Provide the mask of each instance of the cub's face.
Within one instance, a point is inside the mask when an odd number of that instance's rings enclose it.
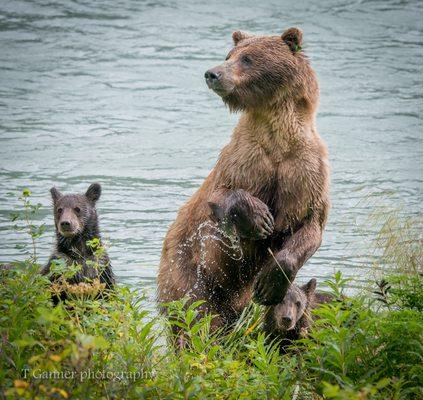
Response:
[[[273,315],[277,329],[284,332],[294,329],[298,322],[304,315],[314,295],[316,287],[316,279],[311,279],[307,284],[301,287],[293,284],[290,287],[282,302],[273,307]]]
[[[236,110],[259,107],[272,99],[278,89],[288,89],[297,83],[301,67],[305,60],[300,51],[302,33],[297,28],[291,28],[281,36],[254,36],[238,31],[233,33],[234,47],[228,54],[224,63],[209,70],[204,74],[208,87],[218,94],[232,110]]]
[[[54,186],[51,191],[53,202],[55,224],[57,232],[62,236],[67,238],[71,238],[76,236],[84,230],[86,223],[95,212],[96,214],[95,205],[101,194],[101,186],[98,184],[92,184],[84,195],[74,194],[62,195]]]

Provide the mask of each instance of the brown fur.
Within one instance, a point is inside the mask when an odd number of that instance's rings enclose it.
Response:
[[[158,276],[158,301],[165,302],[176,300],[188,295],[193,300],[205,300],[203,311],[218,315],[214,320],[215,328],[234,321],[251,299],[254,290],[256,299],[263,304],[276,304],[282,300],[288,288],[287,276],[292,282],[297,272],[320,245],[329,207],[329,172],[327,149],[315,128],[315,116],[318,100],[317,80],[308,60],[300,50],[301,32],[292,27],[281,36],[252,36],[237,31],[233,35],[235,45],[224,64],[206,72],[207,83],[231,109],[244,111],[228,145],[224,147],[214,168],[199,189],[180,210],[165,239]],[[218,230],[220,219],[231,221],[235,227],[235,242]],[[277,262],[269,255],[268,248],[275,254]]]
[[[266,311],[264,323],[264,329],[269,341],[279,340],[281,350],[285,351],[287,346],[291,344],[293,340],[296,340],[303,336],[310,326],[312,322],[311,313],[312,309],[316,306],[315,299],[316,280],[312,279],[305,285],[300,287],[294,283],[290,286],[282,302],[276,305],[270,306]]]
[[[53,253],[41,272],[42,276],[47,274],[52,282],[60,280],[61,276],[51,272],[52,264],[58,260],[64,260],[67,267],[78,265],[82,268],[72,276],[67,278],[68,283],[73,284],[97,279],[109,289],[114,288],[115,280],[109,258],[105,250],[98,259],[87,242],[96,238],[101,241],[97,212],[95,205],[101,194],[101,186],[97,183],[93,183],[84,194],[61,194],[54,186],[51,191],[56,232],[56,243]],[[63,292],[62,299],[67,297]],[[91,264],[97,263],[99,268]],[[54,296],[53,301],[57,302]]]
[[[286,352],[286,349],[292,342],[304,336],[307,332],[313,321],[311,313],[313,309],[323,303],[327,303],[334,300],[332,296],[322,293],[316,292],[316,279],[312,278],[307,284],[300,287],[294,283],[289,288],[282,302],[276,305],[270,306],[266,311],[264,323],[264,330],[267,336],[270,341],[279,340],[281,350]]]

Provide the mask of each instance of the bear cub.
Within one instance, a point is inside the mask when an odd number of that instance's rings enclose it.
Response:
[[[61,273],[52,272],[52,264],[58,260],[64,260],[67,268],[77,266],[75,273],[65,278],[68,284],[78,284],[82,282],[89,282],[97,278],[108,289],[113,289],[115,282],[114,276],[107,253],[102,249],[100,256],[94,252],[101,247],[101,240],[97,213],[95,205],[101,194],[101,185],[93,182],[89,187],[85,194],[61,194],[54,186],[50,191],[52,196],[56,234],[56,243],[55,248],[48,262],[42,270],[42,275],[50,275],[50,281],[55,282],[59,281],[62,277]],[[99,242],[94,246],[86,243],[95,239]],[[67,294],[62,293],[60,297],[64,300]],[[59,300],[53,298],[55,303]]]
[[[282,351],[286,351],[286,347],[305,334],[312,323],[311,311],[320,304],[329,302],[332,300],[331,296],[322,293],[316,292],[317,280],[313,278],[307,284],[300,286],[294,283],[291,284],[282,302],[276,305],[268,307],[264,322],[264,330],[270,340],[280,340],[280,347]]]

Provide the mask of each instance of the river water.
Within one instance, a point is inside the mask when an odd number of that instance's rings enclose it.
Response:
[[[109,251],[118,280],[153,290],[163,237],[178,209],[199,186],[216,161],[219,151],[228,140],[239,116],[230,113],[217,96],[207,89],[203,76],[207,69],[221,62],[231,47],[231,31],[240,29],[256,33],[281,33],[286,27],[299,26],[304,32],[304,47],[319,77],[322,94],[317,128],[328,144],[332,168],[332,208],[322,247],[301,271],[301,279],[328,277],[336,269],[359,279],[365,278],[373,260],[371,245],[376,229],[369,217],[375,207],[400,207],[404,214],[417,214],[422,212],[423,100],[423,3],[419,1],[249,1],[216,1],[203,3],[191,1],[22,1],[0,2],[0,261],[22,259],[25,255],[14,246],[23,242],[22,234],[14,233],[9,215],[19,204],[17,198],[23,187],[30,187],[34,201],[43,204],[38,220],[47,224],[47,231],[38,244],[41,261],[45,261],[53,244],[53,229],[49,188],[54,185],[64,192],[84,191],[92,181],[103,184],[103,194],[98,206],[103,234],[111,246]]]

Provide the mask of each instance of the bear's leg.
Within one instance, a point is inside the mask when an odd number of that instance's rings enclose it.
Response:
[[[213,219],[223,226],[234,225],[238,235],[242,238],[257,240],[265,239],[273,233],[274,225],[274,219],[267,205],[258,198],[253,196],[246,191],[241,189],[236,190],[220,189],[215,191],[208,202],[212,212]]]
[[[257,276],[254,287],[254,298],[259,304],[266,305],[273,305],[281,302],[285,296],[289,286],[294,279],[298,271],[303,265],[314,253],[319,247],[321,243],[323,227],[319,218],[313,218],[307,222],[286,241],[283,246],[275,255],[270,257]]]
[[[211,303],[211,295],[205,294],[202,299],[198,296],[194,294],[185,306],[191,305],[193,301],[202,300],[205,302],[196,308],[198,312],[196,319],[197,321],[207,315],[211,316],[210,325],[209,329],[211,334],[217,333],[222,334],[226,333],[230,326],[231,325],[227,318],[224,317],[225,313],[219,312],[217,310]],[[179,325],[173,323],[175,316],[171,316],[169,320],[170,326],[169,336],[170,342],[174,347],[176,351],[180,351],[185,348],[189,347],[191,343],[191,339],[187,331]],[[176,322],[178,319],[176,316]]]

